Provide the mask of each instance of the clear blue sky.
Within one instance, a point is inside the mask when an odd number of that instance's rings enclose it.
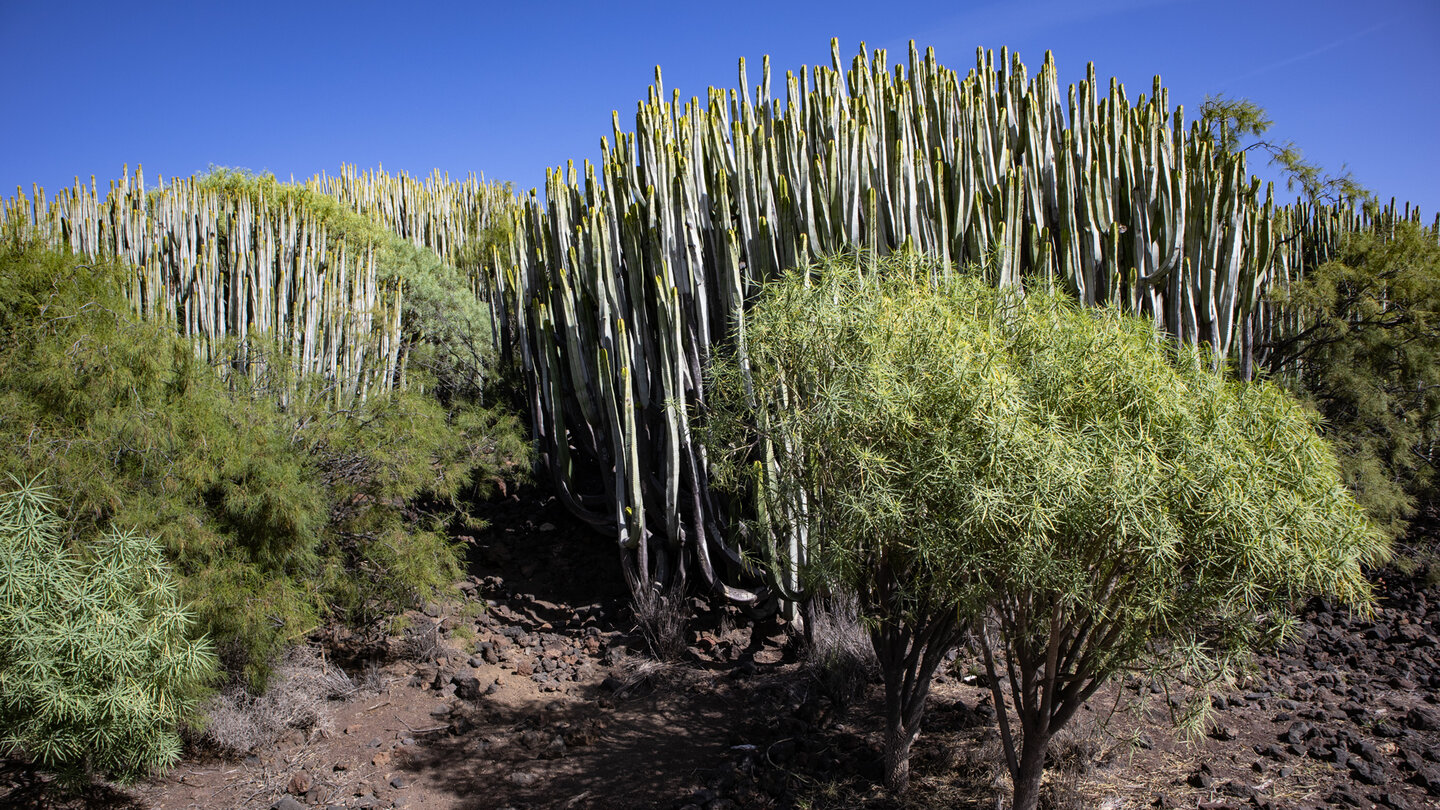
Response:
[[[1033,69],[1053,49],[1064,84],[1078,80],[1091,60],[1102,76],[1118,75],[1134,98],[1160,73],[1176,102],[1194,111],[1207,92],[1249,97],[1271,112],[1275,138],[1293,140],[1328,170],[1347,164],[1359,181],[1381,194],[1417,202],[1430,220],[1440,203],[1440,6],[1436,0],[1283,0],[1046,0],[921,2],[503,3],[383,2],[207,2],[0,0],[0,50],[6,70],[0,86],[0,195],[37,181],[51,190],[94,174],[103,183],[142,162],[148,178],[196,173],[215,163],[301,178],[348,163],[423,173],[437,167],[456,176],[472,171],[528,189],[543,184],[544,167],[599,157],[598,140],[609,132],[612,109],[629,124],[658,63],[668,86],[701,97],[708,86],[734,87],[738,57],[747,57],[758,82],[759,56],[770,54],[777,79],[803,64],[827,63],[832,35],[851,56],[863,41],[902,60],[908,40],[934,47],[942,63],[963,70],[973,63],[975,46],[1016,49]]]

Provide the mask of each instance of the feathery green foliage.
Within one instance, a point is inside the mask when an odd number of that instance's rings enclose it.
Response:
[[[1062,286],[1087,304],[1108,304],[1156,319],[1179,343],[1212,345],[1218,357],[1250,357],[1253,311],[1269,279],[1276,208],[1247,170],[1245,156],[1221,149],[1172,105],[1158,76],[1145,95],[1131,96],[1117,80],[1101,81],[1093,70],[1065,92],[1049,53],[1033,73],[1009,51],[978,51],[972,69],[954,71],[914,44],[893,67],[885,50],[865,51],[847,61],[833,39],[830,64],[801,68],[772,83],[768,59],[755,87],[741,61],[738,87],[689,99],[663,86],[659,72],[628,133],[616,116],[600,162],[548,172],[544,200],[532,195],[523,209],[503,292],[528,382],[536,448],[567,507],[595,526],[615,533],[632,588],[677,586],[692,567],[709,590],[744,603],[798,599],[794,573],[771,564],[760,582],[742,555],[769,542],[739,549],[726,532],[734,518],[711,491],[704,449],[692,441],[683,413],[709,396],[701,381],[711,353],[735,335],[743,353],[744,310],[759,284],[814,257],[861,244],[877,256],[907,248],[950,262],[980,262],[993,255],[992,279],[999,287]]]
[[[12,480],[10,491],[0,495],[0,753],[24,755],[74,785],[94,774],[128,782],[174,764],[181,750],[177,729],[190,710],[203,682],[215,673],[216,660],[207,640],[192,637],[192,616],[183,606],[176,583],[155,540],[130,530],[113,529],[73,547],[54,511],[57,502],[41,487]]]
[[[1233,99],[1221,94],[1213,96],[1207,95],[1201,105],[1199,127],[1204,134],[1212,138],[1223,151],[1241,154],[1257,148],[1270,156],[1270,163],[1284,173],[1289,191],[1298,186],[1306,199],[1313,204],[1321,202],[1352,204],[1369,200],[1374,194],[1357,182],[1351,172],[1342,168],[1342,175],[1329,175],[1317,164],[1305,159],[1301,150],[1293,141],[1276,142],[1262,138],[1274,124],[1263,108],[1248,98]]]
[[[82,264],[76,257],[27,245],[0,245],[0,472],[50,483],[66,521],[82,534],[109,525],[128,526],[159,541],[176,567],[182,594],[217,647],[227,668],[259,686],[280,649],[309,632],[327,614],[363,621],[398,605],[410,604],[455,581],[458,557],[441,526],[470,486],[483,485],[511,459],[523,457],[523,442],[514,418],[457,396],[448,409],[419,385],[335,410],[324,397],[294,404],[285,412],[264,379],[221,375],[197,359],[191,344],[164,324],[140,321],[131,313],[120,289],[125,272],[109,264]],[[436,509],[416,509],[422,494]]]
[[[1340,480],[1338,463],[1307,411],[1273,384],[1244,384],[1213,370],[1210,358],[1166,342],[1153,323],[1104,308],[1087,310],[1062,293],[1003,291],[902,254],[866,273],[867,260],[838,260],[767,285],[746,320],[747,361],[726,357],[716,364],[706,420],[712,464],[759,500],[761,524],[794,515],[779,536],[809,535],[808,553],[798,563],[821,583],[857,592],[887,684],[887,783],[904,788],[904,754],[917,731],[930,673],[961,630],[972,623],[986,653],[997,708],[1007,681],[1020,724],[1018,735],[1001,721],[1018,807],[1032,808],[1047,741],[1101,684],[1117,673],[1139,668],[1215,674],[1291,625],[1290,608],[1313,592],[1366,606],[1371,594],[1359,567],[1383,546]]]
[[[1323,414],[1325,432],[1336,445],[1347,482],[1375,521],[1392,537],[1400,537],[1417,508],[1434,502],[1436,444],[1440,437],[1440,343],[1440,232],[1405,220],[1386,228],[1375,228],[1347,235],[1333,258],[1302,278],[1280,301],[1302,325],[1272,347],[1272,371]]]

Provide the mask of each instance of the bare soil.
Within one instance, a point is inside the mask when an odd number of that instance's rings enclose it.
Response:
[[[329,633],[313,640],[323,655],[347,668],[354,687],[319,707],[319,720],[241,757],[197,748],[166,777],[122,791],[104,786],[61,803],[24,773],[0,774],[0,805],[155,808],[435,808],[439,810],[642,808],[733,810],[756,808],[1000,808],[1007,790],[992,703],[973,659],[963,649],[936,679],[922,735],[913,750],[911,792],[896,798],[880,788],[880,684],[849,706],[837,703],[801,659],[801,642],[779,618],[753,621],[735,609],[694,600],[684,653],[670,664],[653,660],[629,613],[615,549],[537,490],[526,490],[487,506],[488,529],[469,538],[471,571],[454,601],[411,612],[388,634]],[[1181,697],[1135,677],[1099,694],[1053,746],[1045,808],[1068,808],[1440,808],[1440,589],[1409,581],[1383,583],[1383,609],[1362,619],[1316,600],[1305,612],[1302,635],[1286,648],[1258,658],[1254,669],[1216,699],[1206,734],[1187,739],[1172,730],[1172,701]]]

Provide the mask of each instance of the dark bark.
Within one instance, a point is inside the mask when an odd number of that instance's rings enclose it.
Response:
[[[884,783],[887,789],[897,794],[905,792],[908,787],[910,775],[909,755],[916,733],[892,725],[891,719],[887,717],[887,729],[885,739],[884,762]]]
[[[909,787],[909,751],[920,730],[926,701],[934,674],[947,652],[959,643],[964,633],[951,612],[947,612],[912,629],[899,627],[892,623],[884,626],[871,635],[886,687],[885,707],[886,725],[884,760],[885,788],[899,795]]]
[[[1037,810],[1048,745],[1055,734],[1066,726],[1077,710],[1095,693],[1104,680],[1088,676],[1096,670],[1098,657],[1118,644],[1122,626],[1089,616],[1067,622],[1056,604],[1022,602],[999,609],[994,616],[1000,644],[991,639],[991,628],[982,627],[979,634],[987,675],[998,714],[1007,767],[1014,791],[1012,810]],[[1007,681],[1017,724],[1010,723],[1003,692]],[[1049,626],[1037,639],[1033,624],[1042,622]],[[997,661],[1001,650],[1005,653],[1003,661]]]
[[[1023,744],[1023,749],[1013,781],[1014,792],[1012,810],[1037,810],[1039,801],[1046,754],[1050,739],[1048,735],[1040,733],[1027,734]]]

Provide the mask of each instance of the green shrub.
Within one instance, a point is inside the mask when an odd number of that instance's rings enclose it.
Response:
[[[25,755],[74,784],[95,773],[126,782],[172,765],[181,752],[177,728],[190,709],[201,685],[215,670],[215,659],[207,640],[190,638],[192,617],[182,606],[177,586],[155,540],[133,531],[112,530],[72,551],[54,511],[54,499],[32,483],[0,496],[0,730],[0,752]]]
[[[1346,482],[1379,526],[1391,537],[1401,537],[1417,510],[1435,501],[1436,442],[1440,442],[1440,388],[1433,383],[1440,377],[1440,242],[1435,231],[1402,221],[1392,230],[1349,235],[1337,256],[1305,277],[1281,300],[1303,327],[1272,347],[1272,370],[1324,416],[1326,435],[1336,444]]]
[[[747,317],[748,361],[720,358],[707,417],[712,461],[732,481],[747,483],[784,538],[808,530],[810,557],[798,560],[815,585],[856,593],[886,687],[885,780],[899,791],[909,782],[908,749],[920,730],[930,678],[948,650],[971,632],[983,652],[1018,810],[1035,810],[1048,743],[1113,675],[1140,670],[1218,678],[1257,647],[1294,630],[1293,610],[1314,593],[1368,607],[1372,593],[1360,567],[1382,556],[1385,546],[1340,480],[1339,465],[1310,412],[1272,383],[1242,383],[1212,370],[1211,358],[1171,345],[1150,322],[1039,289],[1003,290],[893,254],[872,274],[855,260],[837,260],[768,284]]]
[[[282,411],[265,382],[234,375],[228,380],[197,360],[190,344],[162,326],[137,321],[121,294],[121,270],[30,245],[0,244],[0,472],[50,483],[61,515],[81,534],[120,524],[157,539],[176,568],[183,597],[215,644],[226,668],[258,688],[283,648],[303,637],[328,616],[358,622],[422,600],[458,578],[458,555],[445,530],[463,497],[506,469],[507,459],[524,457],[525,446],[515,417],[456,395],[448,407],[427,391],[428,372],[417,368],[411,388],[336,412],[319,397]]]

